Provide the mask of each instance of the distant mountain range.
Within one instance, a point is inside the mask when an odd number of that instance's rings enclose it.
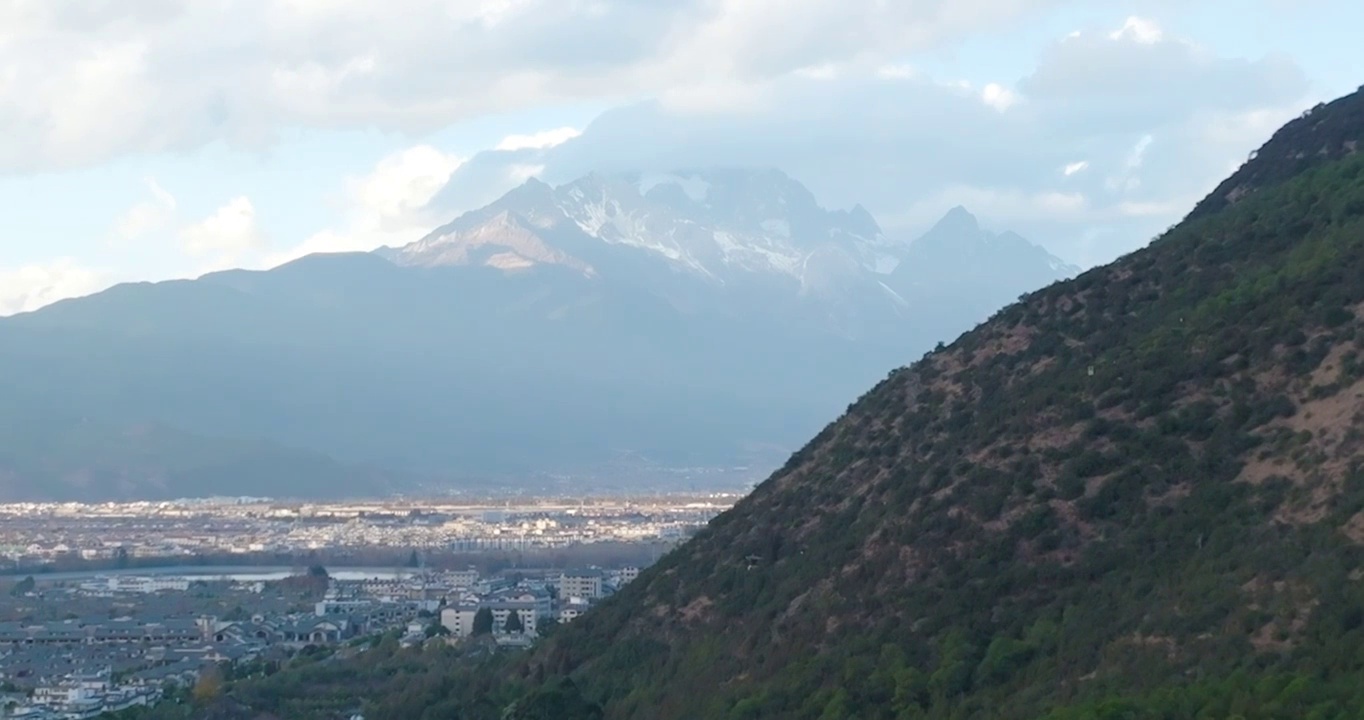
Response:
[[[422,486],[501,481],[538,473],[574,474],[607,466],[772,464],[863,386],[984,319],[1020,294],[1078,272],[1017,235],[987,233],[960,207],[915,242],[886,237],[866,210],[825,211],[805,187],[777,170],[725,169],[590,176],[553,188],[535,179],[407,246],[366,253],[309,256],[268,272],[228,271],[189,281],[130,284],[0,321],[0,469],[0,498],[111,498],[234,494],[308,496],[379,493]]]

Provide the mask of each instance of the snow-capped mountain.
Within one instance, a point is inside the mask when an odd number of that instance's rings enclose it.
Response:
[[[402,248],[370,253],[315,254],[267,271],[226,270],[191,281],[131,284],[1,321],[0,359],[12,378],[39,378],[36,383],[12,383],[0,398],[28,428],[18,439],[71,448],[70,463],[42,470],[44,482],[0,484],[0,496],[82,497],[92,477],[110,478],[100,496],[208,494],[180,488],[236,488],[252,477],[258,494],[279,487],[319,494],[419,477],[445,482],[457,474],[472,482],[582,470],[593,476],[628,456],[666,467],[732,467],[774,463],[889,370],[970,328],[1018,296],[1069,272],[1042,249],[1010,233],[990,234],[962,209],[913,243],[886,237],[866,210],[824,210],[801,184],[776,171],[727,169],[659,174],[589,175],[555,188],[534,180]],[[103,451],[126,446],[136,438],[136,453]]]
[[[482,264],[512,270],[535,264],[563,264],[587,274],[596,271],[588,256],[600,254],[572,235],[579,234],[605,245],[645,251],[700,279],[722,283],[753,273],[788,277],[806,286],[815,283],[826,265],[845,263],[873,272],[887,273],[895,266],[897,249],[885,237],[873,218],[860,206],[848,211],[825,211],[804,186],[777,170],[722,169],[669,173],[637,173],[610,176],[591,174],[553,189],[534,178],[487,207],[465,215],[411,245],[387,254],[400,265]]]
[[[1035,289],[1075,271],[1041,248],[1012,233],[995,234],[982,230],[972,215],[957,207],[927,234],[912,243],[888,238],[866,209],[826,210],[803,184],[775,169],[724,168],[669,172],[593,173],[554,188],[534,178],[483,208],[469,212],[406,247],[380,250],[383,256],[403,267],[485,266],[510,274],[546,267],[641,290],[684,312],[741,316],[800,327],[818,326],[846,337],[898,336],[905,322],[922,322],[949,333],[962,331],[1025,291]]]

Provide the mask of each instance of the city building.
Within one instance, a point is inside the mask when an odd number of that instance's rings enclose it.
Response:
[[[580,598],[588,600],[595,600],[602,597],[603,583],[603,573],[598,569],[567,571],[562,574],[559,583],[559,593],[561,598]]]

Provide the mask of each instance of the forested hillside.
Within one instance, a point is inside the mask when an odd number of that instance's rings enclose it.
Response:
[[[1364,704],[1364,181],[1364,158],[1350,149],[1282,178],[1270,164],[1291,148],[1279,142],[1240,172],[1242,192],[1194,215],[1140,252],[1030,295],[953,343],[892,374],[851,406],[753,494],[596,610],[560,630],[526,658],[510,659],[491,686],[478,673],[449,675],[446,717],[498,718],[500,701],[534,688],[601,704],[606,718],[835,718],[1353,717]],[[1364,139],[1364,115],[1321,108],[1342,148]],[[378,694],[366,718],[408,718],[393,695]],[[554,717],[590,717],[585,708]]]
[[[614,717],[1037,717],[1062,706],[1127,698],[1138,708],[1186,708],[1205,697],[1238,704],[1217,713],[1295,717],[1320,702],[1327,715],[1364,704],[1359,672],[1364,659],[1364,513],[1364,362],[1364,157],[1349,153],[1185,222],[1141,252],[1031,295],[944,349],[889,375],[740,505],[536,655],[532,667],[579,676]],[[1336,115],[1341,143],[1364,136],[1364,115]]]

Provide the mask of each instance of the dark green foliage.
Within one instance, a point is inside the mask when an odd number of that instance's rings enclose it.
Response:
[[[472,634],[476,636],[485,635],[492,633],[494,624],[494,619],[493,614],[490,608],[484,607],[477,610],[474,617],[472,628]]]
[[[239,679],[229,681],[221,698],[201,708],[167,701],[153,708],[128,711],[120,716],[121,720],[201,720],[210,716],[224,720],[256,720],[267,716],[295,720],[336,720],[361,714],[368,720],[502,720],[507,705],[534,689],[511,675],[510,656],[496,653],[480,643],[456,649],[439,642],[404,650],[388,635],[375,647],[347,658],[327,661],[327,653],[302,653],[274,672],[253,672],[249,667],[235,673]],[[574,718],[592,718],[591,714],[578,714]]]
[[[36,586],[36,582],[32,576],[27,576],[11,587],[10,594],[15,597],[19,597],[33,591]]]
[[[572,680],[564,677],[530,693],[525,697],[512,703],[502,715],[503,720],[600,720],[603,716],[602,708],[598,704],[587,701]]]

